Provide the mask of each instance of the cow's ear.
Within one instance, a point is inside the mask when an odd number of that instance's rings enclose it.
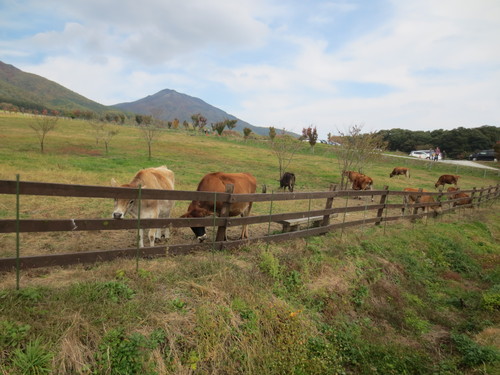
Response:
[[[111,186],[113,187],[117,187],[118,185],[117,181],[113,178],[111,180]]]

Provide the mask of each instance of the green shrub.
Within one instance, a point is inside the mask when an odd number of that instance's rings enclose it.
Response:
[[[36,375],[51,374],[51,370],[50,367],[52,359],[52,354],[48,353],[42,345],[39,339],[29,342],[24,350],[20,348],[16,349],[13,353],[12,366],[19,372],[15,372],[24,375]]]
[[[451,338],[458,351],[462,356],[460,362],[464,367],[475,367],[486,364],[492,364],[498,362],[500,359],[500,354],[497,348],[489,347],[480,345],[475,342],[465,334],[452,334]]]
[[[482,298],[482,305],[486,310],[491,311],[499,310],[500,308],[500,284],[496,284],[498,285],[495,285],[487,291],[483,293]]]
[[[138,333],[134,333],[127,335],[123,328],[111,330],[104,336],[96,354],[96,367],[93,371],[94,374],[100,374],[104,373],[112,375],[132,375],[139,374],[152,375],[156,373],[148,366],[149,352],[166,342],[166,336],[164,332],[160,330],[155,330],[152,334],[150,339]]]

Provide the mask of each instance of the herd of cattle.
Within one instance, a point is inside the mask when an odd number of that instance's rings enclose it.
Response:
[[[230,173],[216,172],[205,175],[198,185],[197,191],[210,192],[225,192],[226,184],[232,184],[234,188],[233,192],[237,194],[252,194],[256,192],[257,183],[255,177],[248,173]],[[165,166],[140,170],[128,184],[119,185],[113,178],[110,185],[131,188],[139,187],[151,189],[174,190],[175,180],[174,173]],[[140,215],[143,219],[155,218],[169,218],[175,201],[163,200],[141,200]],[[180,217],[187,218],[201,218],[221,213],[222,203],[218,201],[214,208],[214,202],[193,200],[190,204],[186,213]],[[450,183],[456,187],[449,187],[447,192],[456,192],[449,197],[454,200],[453,206],[472,204],[472,199],[468,194],[460,192],[457,186],[459,175],[442,175],[435,184],[436,188]],[[127,214],[135,218],[139,215],[139,205],[135,199],[115,199],[112,217],[116,219],[121,219]],[[404,196],[404,204],[419,202],[429,204],[424,208],[431,209],[436,213],[441,212],[441,204],[428,195],[419,196],[423,189],[405,188],[404,191],[416,193]],[[373,178],[354,171],[344,171],[343,176],[349,178],[352,190],[373,190]],[[249,216],[252,206],[252,202],[237,202],[230,205],[229,216]],[[165,228],[149,229],[148,234],[150,246],[154,246],[155,240],[170,237],[169,228]],[[280,179],[280,188],[287,189],[293,193],[296,179],[294,174],[290,172],[285,172]],[[207,238],[205,227],[191,227],[192,231],[200,242]],[[403,175],[410,179],[410,172],[408,168],[396,167],[389,176]],[[241,238],[248,238],[248,225],[244,225],[241,232]],[[142,228],[139,234],[139,246],[144,247]]]

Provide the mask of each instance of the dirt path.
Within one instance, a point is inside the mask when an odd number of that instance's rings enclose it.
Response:
[[[472,161],[464,160],[458,160],[447,159],[443,160],[440,160],[435,163],[444,163],[464,166],[471,167],[494,170],[500,171],[500,169],[493,167],[488,166],[478,163]],[[384,156],[394,157],[399,158],[405,158],[415,160],[420,160],[424,162],[429,162],[428,160],[415,158],[415,157],[396,155],[388,154],[384,154]]]

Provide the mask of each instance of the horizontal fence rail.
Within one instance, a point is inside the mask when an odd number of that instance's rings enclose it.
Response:
[[[139,190],[142,199],[188,201],[192,200],[218,202],[228,205],[238,202],[264,202],[326,199],[325,208],[298,212],[274,213],[244,217],[169,218],[147,219],[143,218],[137,219],[12,219],[0,220],[0,233],[21,233],[91,231],[160,228],[217,227],[225,232],[226,228],[242,225],[277,223],[289,220],[301,219],[308,224],[311,218],[319,219],[320,225],[285,233],[276,233],[250,239],[226,241],[209,241],[205,243],[177,244],[149,247],[91,251],[72,253],[0,258],[0,271],[10,270],[14,268],[31,268],[82,263],[90,263],[114,259],[118,257],[152,257],[185,254],[204,249],[228,249],[256,242],[273,242],[314,235],[319,235],[334,230],[369,224],[379,224],[404,219],[414,219],[436,215],[429,209],[438,205],[443,213],[450,212],[462,207],[475,207],[498,199],[500,192],[500,184],[479,189],[459,190],[472,198],[472,204],[453,206],[464,198],[450,199],[456,192],[413,192],[382,190],[359,191],[347,190],[337,190],[335,185],[328,191],[312,192],[240,194],[188,191],[175,190],[171,191],[163,190],[111,187],[0,180],[0,194],[67,197],[128,199],[138,197]],[[350,206],[346,203],[358,197],[373,197],[374,201],[361,205]],[[346,214],[374,212],[376,216],[346,221]],[[341,207],[333,207],[332,202],[337,198],[345,199],[346,204]],[[430,196],[436,199],[434,203],[419,202],[423,196]],[[343,221],[332,223],[330,218],[343,215]],[[410,204],[407,199],[411,195],[417,200]],[[403,203],[388,203],[391,199],[398,199]]]

